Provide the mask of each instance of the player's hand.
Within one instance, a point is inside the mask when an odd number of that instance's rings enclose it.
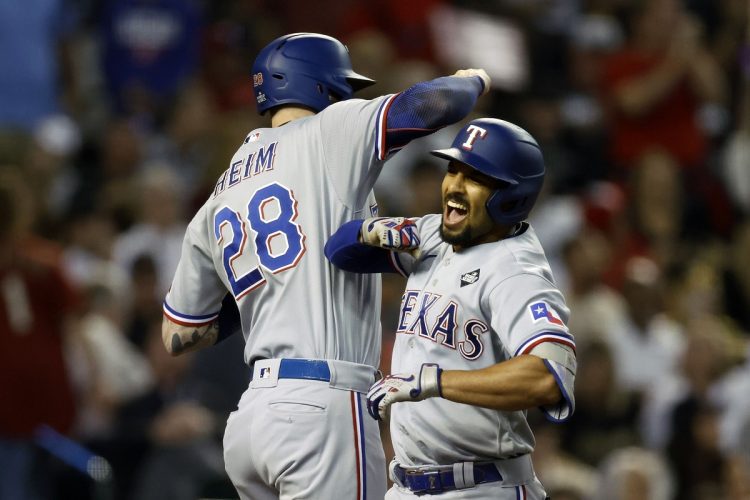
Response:
[[[491,79],[484,69],[462,69],[457,71],[453,76],[464,77],[472,77],[477,76],[481,78],[483,82],[484,86],[481,96],[489,92],[491,84]]]
[[[368,245],[379,247],[390,250],[403,251],[411,251],[418,248],[420,240],[415,223],[409,219],[399,217],[394,218],[375,218],[365,219],[362,225],[361,232],[362,242]]]
[[[367,410],[375,420],[382,420],[388,417],[390,409],[390,405],[397,402],[408,401],[414,402],[441,395],[440,382],[441,370],[437,364],[429,363],[423,363],[418,374],[396,374],[387,376],[376,382],[370,389],[367,395]]]

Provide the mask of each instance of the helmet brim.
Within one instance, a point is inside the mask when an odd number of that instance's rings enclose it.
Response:
[[[518,181],[510,177],[501,177],[497,176],[492,166],[488,164],[486,159],[475,157],[467,156],[463,151],[458,148],[453,147],[451,148],[435,150],[430,151],[431,155],[450,161],[456,161],[464,164],[490,177],[511,185],[517,185]]]
[[[377,82],[376,81],[359,74],[352,72],[352,74],[347,75],[346,78],[347,83],[352,87],[353,93],[363,89],[373,85]]]
[[[442,149],[429,151],[432,155],[449,161],[451,160],[462,161],[460,151],[456,148],[450,148],[446,149]]]

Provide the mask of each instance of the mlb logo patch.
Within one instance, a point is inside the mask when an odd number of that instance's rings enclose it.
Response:
[[[377,216],[379,212],[379,208],[377,203],[375,203],[369,206],[371,217],[375,217]]]
[[[541,320],[545,320],[553,324],[560,326],[564,326],[562,321],[558,318],[545,302],[538,302],[528,306],[532,316],[535,323]]]
[[[269,367],[264,367],[260,369],[260,371],[259,378],[264,379],[270,378],[271,374],[271,368]]]
[[[460,282],[460,286],[462,287],[473,284],[479,280],[480,272],[480,268],[475,270],[461,275]]]
[[[263,74],[260,72],[253,75],[253,86],[256,87],[261,86],[263,83]]]

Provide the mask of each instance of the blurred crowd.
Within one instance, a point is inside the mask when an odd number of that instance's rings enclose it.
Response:
[[[474,113],[511,120],[530,131],[542,146],[548,170],[544,191],[531,217],[571,310],[570,328],[577,340],[576,413],[566,425],[549,424],[538,412],[528,412],[538,441],[534,459],[539,477],[554,500],[733,500],[750,498],[750,0],[385,0],[380,2],[231,0],[0,0],[0,317],[0,500],[48,498],[184,499],[236,496],[223,471],[221,440],[224,424],[249,380],[239,336],[201,353],[171,359],[160,342],[161,305],[178,260],[184,230],[247,132],[266,123],[255,113],[249,68],[257,51],[278,35],[299,31],[327,33],[348,44],[355,70],[379,81],[361,97],[397,92],[414,83],[470,67],[487,68],[495,85]],[[388,161],[376,189],[381,214],[416,216],[439,211],[443,165],[426,151],[449,143],[455,132],[450,128],[412,143]],[[46,424],[110,463],[106,478],[74,467],[59,454],[40,446],[39,429]],[[383,368],[386,373],[404,280],[385,276],[383,300]]]

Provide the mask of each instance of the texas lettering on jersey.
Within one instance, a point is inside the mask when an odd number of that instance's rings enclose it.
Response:
[[[444,301],[440,295],[424,291],[406,290],[402,298],[397,333],[412,334],[429,339],[446,347],[458,351],[463,358],[472,361],[478,359],[484,350],[483,334],[490,330],[489,326],[479,319],[470,319],[459,325],[460,305],[452,300]]]

